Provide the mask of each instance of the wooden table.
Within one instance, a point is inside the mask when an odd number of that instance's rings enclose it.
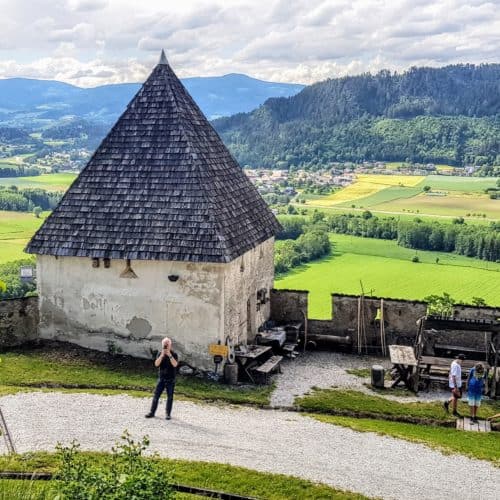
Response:
[[[393,363],[393,367],[397,372],[397,376],[391,387],[395,387],[402,382],[410,391],[417,392],[418,388],[416,384],[415,378],[417,363],[413,347],[400,345],[389,345],[389,350],[391,362]]]
[[[235,350],[235,356],[238,363],[251,381],[255,383],[254,378],[251,373],[251,369],[260,363],[256,360],[267,353],[272,350],[272,346],[252,345],[247,347],[247,350]]]

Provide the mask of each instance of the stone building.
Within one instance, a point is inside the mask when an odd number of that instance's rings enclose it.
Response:
[[[40,316],[39,333],[42,338],[57,339],[100,350],[119,348],[125,353],[140,357],[150,357],[165,335],[172,337],[183,359],[199,368],[210,369],[214,366],[207,349],[211,342],[244,344],[252,340],[258,328],[270,315],[269,294],[273,284],[274,237],[279,228],[279,223],[172,70],[162,51],[160,62],[103,141],[57,207],[28,244],[27,252],[36,254]]]

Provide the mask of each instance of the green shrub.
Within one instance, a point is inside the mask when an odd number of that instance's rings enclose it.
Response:
[[[148,437],[143,437],[140,442],[135,442],[126,430],[122,437],[122,443],[113,448],[110,462],[98,465],[90,458],[80,452],[78,443],[74,441],[71,445],[66,447],[58,444],[57,451],[61,464],[56,476],[58,489],[62,499],[73,500],[114,500],[123,499],[146,500],[154,499],[165,500],[174,498],[174,494],[171,488],[171,474],[165,471],[157,461],[145,458],[143,454],[149,445]]]

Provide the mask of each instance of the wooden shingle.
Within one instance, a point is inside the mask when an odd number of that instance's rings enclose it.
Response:
[[[26,249],[28,253],[62,256],[74,256],[142,260],[173,260],[197,262],[229,262],[276,234],[280,227],[275,217],[222,142],[220,138],[172,70],[163,56],[160,62],[108,134],[59,204],[31,240]]]

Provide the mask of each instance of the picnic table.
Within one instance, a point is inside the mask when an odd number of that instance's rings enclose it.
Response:
[[[252,383],[256,382],[252,372],[256,368],[267,358],[272,354],[272,347],[264,345],[248,345],[235,349],[235,354],[236,360],[239,365]]]
[[[417,392],[418,388],[416,382],[417,364],[418,366],[413,347],[401,345],[389,345],[390,360],[396,373],[395,379],[391,386],[393,388],[402,382],[410,391]]]

